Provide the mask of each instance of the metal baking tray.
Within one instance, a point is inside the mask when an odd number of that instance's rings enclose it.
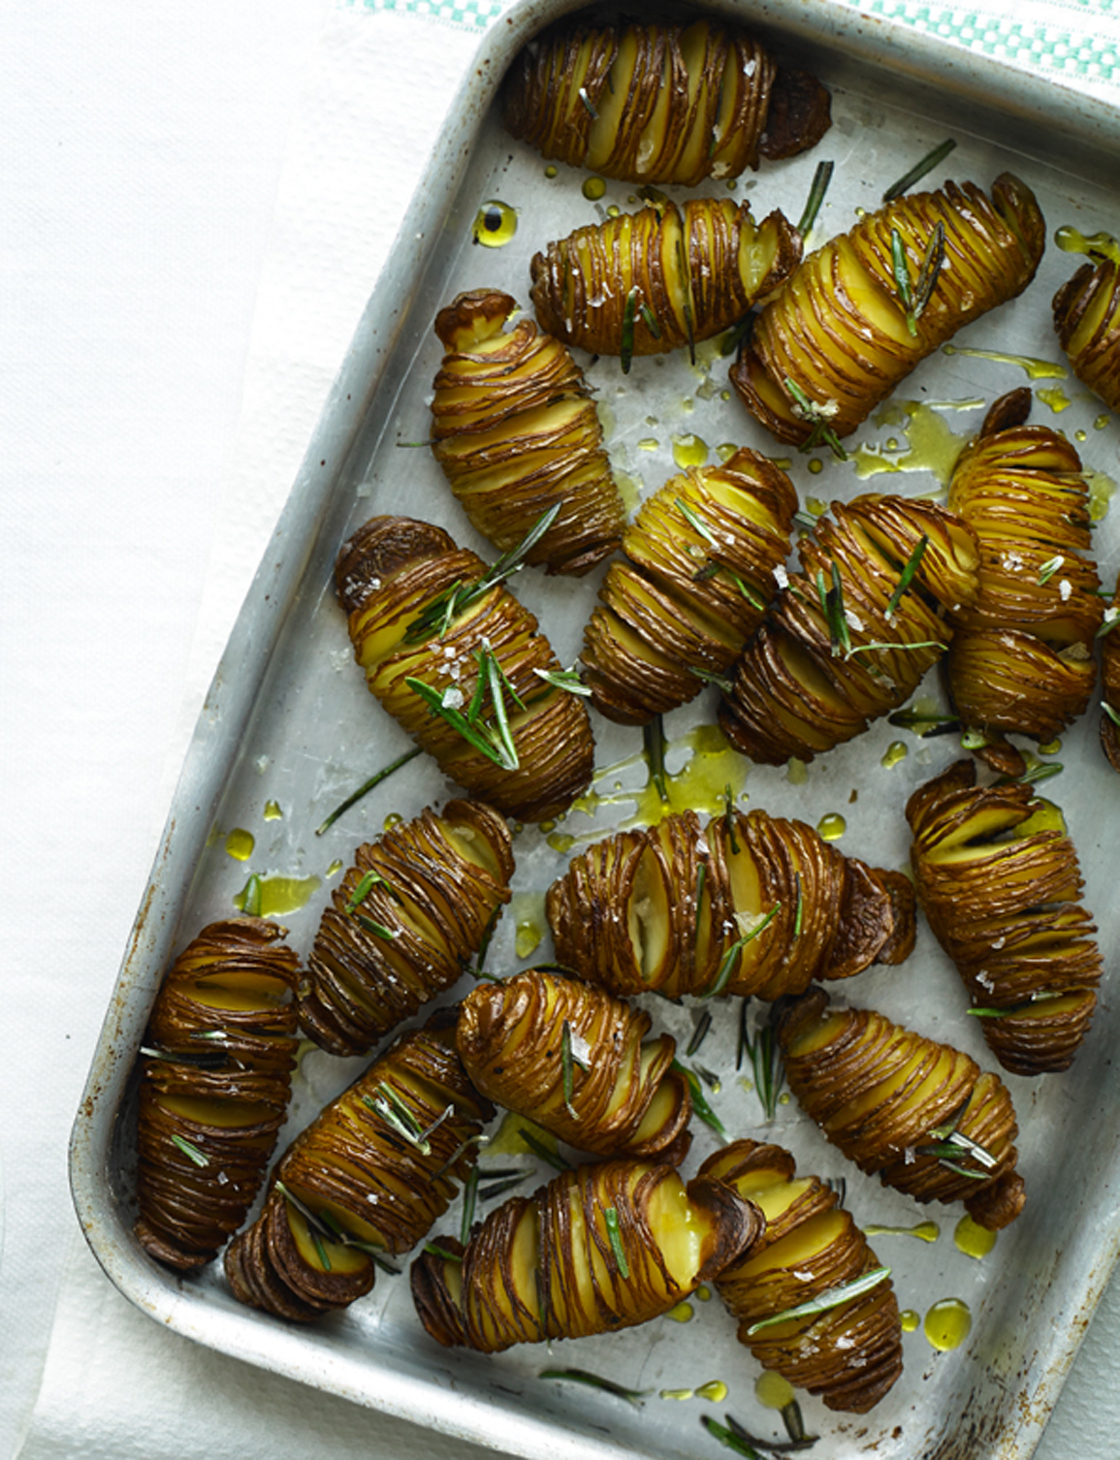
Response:
[[[155,1266],[132,1239],[133,1062],[164,966],[204,922],[228,914],[250,871],[285,880],[297,906],[281,916],[298,951],[307,953],[333,879],[392,813],[408,817],[450,792],[429,761],[414,761],[318,838],[314,829],[347,792],[407,747],[404,735],[367,694],[330,587],[334,554],[353,527],[377,510],[430,517],[482,552],[427,451],[401,445],[427,437],[427,402],[440,351],[431,326],[436,310],[467,286],[500,285],[528,305],[528,259],[544,242],[633,199],[630,185],[609,183],[597,203],[583,196],[584,173],[565,168],[549,179],[542,159],[504,135],[491,102],[513,54],[547,22],[578,7],[537,1],[515,4],[485,36],[370,302],[221,663],[198,725],[127,950],[73,1131],[69,1169],[81,1226],[110,1280],[152,1318],[209,1346],[338,1395],[513,1454],[567,1460],[681,1460],[719,1453],[698,1418],[731,1413],[752,1431],[782,1439],[780,1420],[755,1397],[757,1368],[718,1302],[694,1302],[687,1326],[669,1319],[610,1337],[514,1350],[493,1358],[442,1350],[425,1337],[411,1309],[406,1277],[380,1277],[371,1297],[316,1325],[298,1329],[237,1305],[217,1265],[184,1279]],[[1028,1209],[979,1262],[953,1245],[959,1208],[920,1209],[847,1166],[790,1103],[769,1127],[734,1067],[735,1009],[718,1018],[698,1057],[723,1078],[714,1103],[730,1132],[787,1143],[803,1170],[847,1178],[847,1202],[861,1224],[939,1223],[936,1243],[883,1235],[873,1245],[892,1269],[901,1305],[921,1313],[940,1298],[963,1299],[973,1316],[970,1337],[951,1353],[934,1350],[920,1330],[906,1335],[904,1378],[869,1417],[839,1417],[802,1398],[821,1460],[859,1455],[1023,1459],[1032,1451],[1118,1252],[1120,1102],[1109,1065],[1119,1018],[1106,985],[1092,1033],[1068,1075],[1007,1079],[1017,1105]],[[882,188],[948,135],[959,145],[929,182],[970,178],[986,186],[1008,166],[1035,188],[1050,227],[1116,228],[1120,116],[1102,104],[828,0],[750,5],[714,0],[707,10],[737,18],[820,74],[833,90],[834,127],[814,152],[742,178],[734,195],[798,218],[818,159],[837,164],[815,240],[850,226],[856,207],[875,208]],[[1048,302],[1078,261],[1051,246],[1028,293],[968,329],[903,383],[894,406],[856,433],[850,462],[793,454],[789,469],[802,498],[847,499],[865,490],[935,493],[950,449],[979,425],[984,404],[1015,385],[1034,384],[1034,416],[1074,435],[1106,501],[1118,459],[1119,424],[1061,368]],[[904,865],[909,849],[902,808],[909,791],[961,752],[952,737],[923,742],[885,724],[812,764],[806,774],[712,762],[694,727],[715,720],[709,692],[667,721],[676,796],[700,804],[700,787],[739,777],[749,805],[816,823],[827,813],[845,817],[841,849],[884,866]],[[745,444],[785,456],[726,394],[725,361],[704,346],[694,367],[684,354],[635,361],[628,378],[608,358],[589,365],[614,462],[636,491],[656,489],[673,471],[673,437]],[[490,966],[509,971],[549,956],[547,936],[528,961],[516,958],[514,924],[540,920],[542,891],[566,864],[565,850],[632,819],[645,777],[639,733],[597,722],[598,797],[592,809],[517,835],[516,906],[500,927]],[[1108,965],[1120,941],[1120,901],[1113,896],[1116,781],[1097,750],[1095,712],[1062,738],[1063,773],[1045,788],[1067,813]],[[906,966],[862,974],[843,994],[990,1061],[954,973],[925,928]],[[558,584],[523,572],[515,590],[538,613],[564,664],[574,659],[598,579]],[[297,1129],[361,1067],[314,1051],[301,1061],[289,1133]],[[640,1406],[538,1377],[546,1365],[580,1366],[649,1393]],[[473,247],[470,228],[482,202],[498,199],[518,210],[518,232],[500,251]],[[1095,529],[1102,579],[1111,584],[1120,563],[1120,507]],[[729,1386],[724,1404],[661,1399],[661,1389],[693,1389],[713,1379]],[[687,1042],[693,1012],[657,1001],[654,1021]],[[225,838],[237,827],[256,838],[248,862],[230,856]],[[708,1153],[713,1137],[700,1125],[688,1170]],[[884,765],[889,743],[904,740],[909,754]],[[459,1229],[455,1207],[441,1230]]]

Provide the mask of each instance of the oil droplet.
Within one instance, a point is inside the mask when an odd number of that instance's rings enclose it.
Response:
[[[336,876],[343,868],[344,864],[341,859],[337,858],[330,863],[325,874],[328,878]]]
[[[1107,413],[1102,413],[1095,418],[1093,425],[1095,430],[1103,430],[1108,426],[1111,416]]]
[[[789,1092],[782,1092],[778,1098],[778,1104],[784,1106],[789,1105],[791,1098]]]
[[[939,1225],[935,1221],[927,1220],[910,1227],[875,1224],[866,1224],[863,1229],[866,1236],[882,1235],[907,1236],[931,1243],[938,1240],[940,1233]]]
[[[696,1397],[716,1403],[722,1403],[727,1397],[729,1391],[727,1385],[721,1380],[713,1380],[705,1383],[695,1390]]]
[[[806,497],[806,508],[813,516],[822,516],[827,510],[827,505],[822,499],[814,497]]]
[[[824,841],[833,841],[842,837],[846,830],[846,822],[844,817],[837,813],[829,813],[822,817],[817,824],[816,831]]]
[[[644,485],[641,478],[616,469],[613,474],[625,508],[628,513],[633,512],[641,499]]]
[[[1088,237],[1071,225],[1063,225],[1056,230],[1054,240],[1058,247],[1064,251],[1084,254],[1095,253],[1120,264],[1120,245],[1112,235],[1102,231]]]
[[[266,802],[263,813],[263,820],[270,821],[278,820],[283,818],[283,812],[278,802],[274,800],[270,800]]]
[[[527,1156],[531,1153],[529,1147],[521,1137],[521,1131],[525,1130],[543,1147],[554,1153],[558,1146],[554,1136],[524,1116],[509,1111],[504,1117],[497,1131],[492,1137],[485,1149],[488,1156],[498,1154]]]
[[[752,1080],[746,1076],[739,1076],[736,1083],[747,1093],[752,1093],[755,1087]]]
[[[756,1380],[754,1385],[755,1395],[760,1404],[767,1408],[782,1410],[796,1398],[793,1387],[785,1377],[773,1371],[764,1371]]]
[[[528,958],[540,944],[543,935],[544,913],[544,894],[536,891],[522,891],[514,894],[511,900],[509,914],[515,925],[515,949],[517,957],[522,959]]]
[[[961,1299],[949,1298],[933,1304],[926,1314],[923,1323],[923,1330],[927,1339],[933,1347],[941,1351],[948,1351],[956,1348],[966,1340],[971,1328],[971,1314],[966,1304]]]
[[[1087,438],[1087,432],[1082,429],[1077,429],[1074,434],[1074,438],[1077,443],[1083,443]]]
[[[517,211],[500,200],[488,200],[481,205],[472,226],[472,242],[493,248],[503,246],[511,241],[517,230]]]
[[[659,1391],[659,1397],[666,1400],[676,1400],[681,1401],[693,1398],[693,1391],[690,1389],[663,1389]]]
[[[637,443],[638,449],[646,451],[653,451],[658,449],[659,443],[657,439],[653,437],[646,437],[640,439]]]
[[[954,1244],[964,1254],[979,1260],[991,1252],[997,1242],[997,1233],[980,1226],[966,1213],[958,1223],[954,1232]]]
[[[1022,368],[1030,379],[1068,379],[1068,370],[1059,363],[1031,357],[947,344],[941,348],[945,355],[960,355],[1013,365]]]
[[[696,1289],[694,1296],[700,1301],[703,1302],[711,1301],[712,1293],[711,1289],[706,1285],[702,1285]]]
[[[1061,386],[1041,388],[1035,391],[1036,397],[1050,408],[1057,414],[1071,405],[1072,401]]]
[[[386,815],[383,825],[383,830],[388,831],[401,824],[403,820],[403,816],[398,813],[392,812]]]
[[[740,448],[735,443],[729,442],[724,442],[716,446],[716,454],[721,463],[725,463],[730,460]]]
[[[819,458],[814,457],[809,460],[808,467],[809,472],[813,474],[819,474],[823,469],[823,461]]]
[[[1089,505],[1090,517],[1093,522],[1098,522],[1104,519],[1109,510],[1111,500],[1117,489],[1117,483],[1105,473],[1094,470],[1086,473],[1086,478],[1089,489]]]
[[[264,918],[291,913],[302,909],[321,884],[320,878],[314,875],[304,878],[273,875],[255,878],[260,894],[259,916]],[[244,910],[250,884],[245,887],[233,900],[239,911]]]
[[[581,190],[584,197],[591,201],[597,201],[605,196],[606,188],[606,183],[604,179],[596,175],[592,175],[585,179]]]
[[[890,420],[894,422],[894,412],[901,411],[905,425],[905,450],[892,449],[889,443],[884,447],[861,445],[854,454],[857,477],[863,479],[878,474],[922,470],[930,471],[943,487],[947,485],[956,462],[967,441],[967,435],[954,433],[941,415],[928,403],[912,401],[893,402]],[[877,425],[887,424],[888,416],[882,412],[875,417]]]
[[[708,461],[709,449],[707,443],[693,433],[685,433],[672,435],[672,452],[675,463],[682,470],[690,466],[702,466]]]
[[[516,924],[515,943],[515,951],[518,958],[523,960],[529,958],[539,945],[543,934],[540,925],[533,921],[521,921]]]
[[[576,843],[576,837],[568,833],[556,833],[547,837],[547,845],[553,850],[562,855],[566,855],[571,852]]]
[[[895,766],[905,759],[908,754],[908,747],[903,741],[893,741],[887,748],[882,757],[880,762],[884,767],[891,768]]]
[[[691,1321],[694,1311],[691,1305],[687,1302],[681,1302],[667,1312],[665,1316],[674,1321],[682,1324]]]
[[[1057,754],[1061,749],[1062,743],[1060,738],[1057,738],[1044,744],[1039,744],[1038,749],[1040,754],[1049,755]]]
[[[806,763],[792,756],[787,763],[786,772],[786,780],[793,785],[805,785],[808,780],[808,768]]]
[[[250,832],[242,828],[235,828],[225,838],[225,849],[228,855],[239,861],[247,861],[252,854],[255,846],[255,838]]]
[[[920,1315],[914,1310],[907,1309],[900,1312],[900,1324],[902,1331],[907,1333],[916,1331],[921,1322]]]

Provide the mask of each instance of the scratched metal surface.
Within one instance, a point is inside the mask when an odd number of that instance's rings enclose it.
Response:
[[[630,186],[610,183],[597,205],[582,197],[583,174],[566,168],[549,180],[541,160],[505,136],[490,109],[493,82],[522,40],[568,5],[529,4],[484,43],[457,114],[403,220],[399,247],[367,314],[224,659],[192,745],[74,1129],[70,1171],[81,1222],[106,1273],[141,1309],[202,1343],[363,1403],[523,1456],[674,1460],[717,1452],[698,1424],[702,1403],[659,1400],[658,1390],[727,1382],[726,1410],[758,1433],[778,1435],[777,1417],[754,1398],[756,1367],[717,1301],[695,1304],[687,1327],[667,1319],[624,1334],[486,1357],[442,1351],[424,1336],[410,1308],[406,1277],[380,1278],[370,1298],[306,1331],[238,1307],[215,1269],[184,1280],[156,1268],[131,1241],[131,1066],[164,963],[205,921],[227,914],[249,871],[319,880],[302,908],[282,918],[305,954],[337,871],[392,812],[408,817],[449,792],[428,762],[414,762],[318,839],[313,829],[346,792],[407,745],[365,690],[329,585],[333,556],[351,529],[376,510],[433,518],[483,553],[426,452],[398,445],[426,437],[428,392],[440,356],[430,320],[459,289],[492,283],[527,301],[528,261],[539,246],[633,197]],[[1019,1115],[1028,1209],[982,1262],[963,1255],[952,1242],[960,1208],[922,1210],[849,1168],[790,1103],[769,1126],[734,1070],[735,1009],[717,1019],[699,1057],[723,1079],[714,1103],[729,1130],[788,1144],[802,1170],[845,1179],[856,1220],[904,1227],[932,1217],[942,1229],[937,1243],[877,1237],[903,1306],[922,1313],[939,1298],[961,1298],[973,1314],[970,1338],[952,1353],[935,1353],[920,1331],[905,1336],[905,1376],[871,1417],[837,1418],[806,1397],[803,1408],[823,1460],[865,1455],[1021,1460],[1030,1454],[1116,1256],[1119,1121],[1109,1059],[1118,1020],[1107,984],[1092,1034],[1069,1075],[1032,1082],[1007,1076]],[[987,183],[1009,166],[1035,188],[1050,226],[1115,227],[1116,199],[1100,186],[1111,121],[1104,109],[828,5],[771,4],[760,13],[768,35],[812,61],[834,90],[834,128],[813,154],[765,168],[738,185],[759,215],[778,205],[798,217],[817,161],[832,157],[836,173],[814,240],[843,229],[917,158],[950,133],[959,147],[938,175]],[[855,434],[851,462],[794,456],[789,469],[802,498],[848,499],[865,490],[936,493],[942,484],[921,462],[946,462],[995,396],[1028,380],[1020,357],[1050,361],[1055,371],[1036,380],[1034,417],[1076,435],[1087,467],[1117,476],[1119,424],[1061,370],[1048,301],[1077,261],[1051,247],[1028,293],[957,338],[966,351],[927,360],[902,387],[894,409]],[[905,797],[958,753],[952,737],[922,743],[884,725],[814,763],[801,783],[779,770],[751,767],[742,784],[747,804],[810,821],[838,812],[848,823],[840,849],[890,867],[906,862]],[[673,436],[778,449],[725,393],[725,363],[708,347],[693,367],[683,355],[635,361],[628,378],[605,358],[591,368],[613,460],[637,492],[653,491],[673,472]],[[596,722],[599,800],[552,829],[519,833],[516,913],[531,922],[570,849],[633,818],[645,778],[638,733]],[[1062,739],[1063,774],[1050,784],[1079,848],[1108,966],[1120,938],[1109,831],[1119,790],[1097,751],[1095,713]],[[955,975],[923,926],[915,956],[901,969],[872,970],[845,986],[844,995],[989,1060]],[[574,659],[598,579],[556,585],[522,573],[515,588],[540,617],[564,663]],[[668,719],[675,794],[687,805],[728,778],[726,765],[705,761],[694,732],[715,718],[708,695]],[[301,1064],[290,1128],[296,1130],[362,1066],[312,1052]],[[639,1409],[538,1378],[547,1362],[588,1368],[650,1393]],[[497,197],[519,211],[518,234],[500,251],[471,247],[470,226],[481,203]],[[1120,563],[1120,507],[1095,529],[1102,578],[1112,583]],[[491,966],[507,971],[549,956],[547,936],[530,960],[517,959],[509,917],[495,941]],[[694,1014],[656,1001],[654,1021],[687,1042]],[[249,864],[228,857],[223,836],[237,826],[253,831],[257,845]],[[711,1134],[699,1125],[688,1171],[711,1150]],[[892,768],[881,763],[889,742],[903,738],[909,754]],[[262,818],[271,799],[285,814]]]

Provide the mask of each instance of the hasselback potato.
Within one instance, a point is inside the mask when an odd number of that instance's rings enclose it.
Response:
[[[361,846],[322,916],[299,992],[298,1007],[301,1026],[317,1044],[337,1055],[359,1055],[461,976],[466,961],[479,951],[495,917],[510,897],[509,883],[514,867],[511,835],[505,819],[483,802],[454,799],[438,814],[428,807],[414,820],[394,826],[373,842]]]
[[[1086,710],[1095,682],[1094,639],[1103,615],[1098,576],[1092,557],[1088,492],[1075,446],[1049,427],[1024,425],[1032,397],[1026,387],[996,401],[980,433],[959,458],[950,483],[949,507],[974,531],[980,550],[979,591],[974,601],[953,614],[954,636],[945,663],[952,700],[965,727],[997,734],[1016,731],[1047,742]]]
[[[689,25],[594,25],[564,20],[519,54],[504,85],[504,118],[509,131],[548,158],[587,168],[609,177],[644,183],[678,183],[692,188],[706,178],[730,178],[758,165],[759,154],[770,159],[792,156],[816,144],[830,125],[830,104],[827,90],[807,72],[780,69],[765,48],[745,33],[702,18]]]
[[[306,1321],[332,1309],[343,1307],[371,1289],[375,1275],[375,1254],[401,1254],[412,1248],[444,1213],[475,1162],[476,1140],[494,1107],[471,1086],[454,1047],[455,1010],[447,1009],[435,1012],[423,1028],[400,1038],[294,1140],[276,1165],[262,1215],[226,1249],[225,1270],[237,1299],[294,1321]]]
[[[441,1236],[415,1260],[410,1273],[414,1303],[427,1332],[441,1344],[497,1353],[515,1344],[617,1331],[662,1315],[749,1248],[763,1228],[758,1210],[723,1183],[699,1176],[686,1185],[673,1167],[629,1161],[609,1161],[566,1170],[529,1197],[512,1197],[476,1226],[465,1249],[456,1240]]]
[[[804,260],[775,298],[764,306],[731,372],[732,383],[749,411],[780,440],[800,445],[817,442],[824,427],[840,439],[853,431],[919,362],[966,324],[1021,292],[1033,277],[1045,247],[1045,224],[1031,190],[1009,172],[993,183],[990,198],[975,184],[946,182],[942,190],[907,195],[862,218],[847,234],[836,236]],[[908,274],[896,273],[894,235],[898,237]],[[934,271],[942,236],[944,263]]]
[[[617,723],[640,724],[691,700],[702,687],[704,674],[723,674],[758,624],[777,587],[774,576],[787,557],[797,497],[787,475],[758,453],[743,447],[722,465],[687,469],[646,500],[622,538],[624,560],[611,563],[585,633],[581,659],[594,706]]]
[[[647,830],[624,831],[589,847],[547,891],[546,909],[560,963],[621,996],[657,991],[668,998],[719,993],[774,999],[783,993],[801,993],[814,978],[847,978],[875,962],[899,963],[909,954],[914,938],[914,892],[902,874],[872,868],[839,852],[804,823],[731,809],[702,828],[694,812],[671,815]]]
[[[532,258],[532,299],[541,328],[565,342],[598,354],[622,356],[625,369],[631,356],[662,353],[706,339],[737,323],[759,299],[788,277],[801,256],[799,233],[778,210],[756,224],[747,202],[737,206],[728,199],[689,199],[681,208],[669,200],[577,229]]]
[[[448,534],[434,525],[396,515],[370,518],[342,548],[334,570],[339,599],[346,614],[356,661],[364,668],[369,689],[451,779],[504,814],[535,822],[557,814],[588,786],[593,768],[593,742],[587,711],[579,698],[539,677],[538,670],[553,674],[561,668],[535,620],[472,551],[458,548]],[[445,712],[438,713],[416,685],[424,686]]]
[[[1103,628],[1101,657],[1102,669],[1103,711],[1100,732],[1102,747],[1112,767],[1120,773],[1120,630],[1117,626],[1120,615],[1120,574]]]
[[[435,329],[446,351],[434,383],[432,436],[434,454],[474,527],[500,550],[509,550],[525,539],[545,512],[560,503],[560,513],[528,553],[524,561],[561,573],[583,574],[617,548],[626,514],[603,444],[603,433],[592,394],[567,347],[522,317],[509,332],[502,327],[517,307],[512,297],[498,290],[484,289],[461,294],[436,316]]]
[[[462,1002],[457,1032],[459,1054],[474,1085],[496,1103],[527,1116],[571,1146],[603,1156],[646,1157],[675,1165],[688,1152],[691,1097],[687,1077],[673,1068],[676,1041],[666,1033],[650,1039],[651,1017],[604,990],[544,969],[532,969],[502,981],[479,984]]]
[[[1120,244],[1108,234],[1099,233],[1087,239],[1071,228],[1058,229],[1057,240],[1061,246],[1088,254],[1088,259],[1054,295],[1052,306],[1055,329],[1076,376],[1102,399],[1112,410],[1120,410]]]
[[[864,1414],[883,1398],[902,1372],[902,1338],[898,1304],[889,1277],[821,1312],[772,1322],[774,1318],[856,1282],[881,1268],[878,1260],[850,1213],[839,1206],[837,1193],[815,1176],[797,1177],[793,1156],[778,1146],[740,1139],[711,1155],[698,1174],[722,1180],[759,1207],[766,1220],[765,1233],[747,1255],[728,1266],[714,1279],[717,1291],[739,1323],[738,1335],[759,1363],[821,1398],[830,1409]],[[752,1333],[752,1326],[765,1320],[767,1325]]]
[[[1003,1067],[1023,1076],[1068,1069],[1092,1020],[1102,968],[1090,914],[1078,903],[1082,882],[1077,856],[1057,807],[1037,799],[1031,786],[1014,783],[977,788],[974,763],[962,760],[914,792],[905,810],[913,835],[912,858],[918,897],[936,937],[957,967],[974,1007],[987,1011],[980,1021],[989,1046]]]
[[[961,1200],[977,1224],[995,1231],[1007,1225],[1018,1215],[1025,1201],[1024,1182],[1015,1169],[1017,1122],[1009,1093],[997,1075],[983,1070],[966,1054],[895,1024],[876,1011],[830,1008],[825,991],[816,989],[774,1005],[774,1022],[783,1055],[787,1082],[804,1110],[838,1148],[864,1172],[920,1202]]]
[[[797,547],[803,572],[791,575],[735,666],[718,717],[731,744],[755,761],[778,765],[793,757],[806,761],[864,731],[870,722],[903,704],[950,641],[952,630],[944,615],[970,602],[976,594],[978,555],[973,535],[954,515],[930,502],[869,494],[832,507],[833,520],[821,517],[814,532],[802,536]]]
[[[297,1046],[294,995],[299,972],[297,955],[282,943],[286,930],[258,918],[237,918],[210,924],[180,953],[166,974],[151,1015],[140,1066],[136,1236],[149,1254],[183,1271],[209,1262],[243,1221],[261,1185],[279,1131],[286,1115]]]

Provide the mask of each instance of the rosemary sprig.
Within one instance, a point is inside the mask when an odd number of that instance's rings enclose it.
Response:
[[[1063,565],[1065,560],[1064,555],[1058,554],[1040,566],[1037,582],[1039,586],[1044,586],[1060,569]]]
[[[842,652],[849,658],[853,647],[845,612],[842,579],[838,566],[833,562],[831,566],[831,587],[826,587],[823,569],[818,569],[814,580],[822,611],[829,631],[832,655],[837,658]]]
[[[435,1242],[425,1242],[423,1250],[443,1260],[461,1264],[464,1257],[460,1254],[456,1254]]]
[[[473,583],[456,582],[433,598],[410,625],[404,637],[406,645],[444,636],[454,619],[479,598],[521,569],[528,554],[553,524],[561,509],[562,503],[558,501],[540,517],[522,541],[500,556],[484,574]]]
[[[665,762],[665,754],[667,743],[664,733],[662,716],[658,713],[643,729],[643,741],[645,754],[649,769],[650,779],[654,785],[662,802],[667,804],[669,800]]]
[[[944,1123],[929,1130],[930,1143],[916,1148],[915,1154],[934,1157],[948,1169],[959,1175],[973,1179],[987,1179],[985,1173],[998,1165],[997,1159],[984,1147],[963,1134],[959,1129],[960,1122],[964,1117],[972,1098],[971,1092]],[[986,1170],[979,1172],[961,1165],[956,1157],[968,1155]]]
[[[477,1134],[462,1140],[451,1155],[432,1176],[432,1182],[441,1179],[450,1168],[455,1165],[463,1154],[473,1145],[485,1145],[489,1143],[491,1138],[487,1135]]]
[[[721,1120],[712,1108],[703,1092],[700,1080],[695,1072],[674,1059],[671,1068],[684,1077],[689,1084],[694,1112],[697,1116],[714,1131],[721,1141],[725,1143],[730,1139]]]
[[[554,1369],[549,1368],[539,1372],[538,1378],[572,1382],[595,1388],[626,1401],[636,1407],[640,1407],[640,1400],[653,1391],[647,1390],[632,1390],[587,1371],[576,1368]]]
[[[1101,701],[1101,707],[1105,714],[1112,723],[1120,727],[1120,714],[1111,704],[1106,701]]]
[[[500,1180],[495,1180],[486,1186],[480,1187],[478,1195],[481,1200],[489,1200],[503,1194],[523,1184],[530,1174],[526,1171],[516,1175],[512,1175]]]
[[[821,444],[827,444],[837,459],[844,462],[848,459],[846,451],[833,430],[828,425],[828,418],[837,412],[835,403],[814,403],[792,377],[786,376],[784,380],[785,387],[794,402],[793,408],[794,414],[812,426],[810,434],[798,449],[804,453]]]
[[[728,677],[699,666],[692,665],[688,666],[690,673],[707,685],[713,685],[726,695],[732,695],[734,686],[732,680]]]
[[[825,196],[833,174],[834,162],[830,160],[818,162],[805,207],[796,228],[803,239],[807,236],[815,221]]]
[[[584,683],[575,667],[564,670],[554,670],[535,668],[534,673],[543,680],[554,687],[575,695],[586,697],[592,694],[591,688]]]
[[[927,242],[916,285],[911,282],[907,255],[902,236],[897,228],[891,229],[892,269],[898,294],[904,310],[908,332],[912,337],[917,335],[917,321],[926,309],[932,297],[945,258],[945,233],[943,224],[939,221]]]
[[[700,1422],[710,1435],[726,1448],[748,1460],[766,1460],[764,1454],[751,1443],[737,1434],[730,1428],[720,1423],[709,1415],[702,1415]]]
[[[898,582],[888,601],[885,611],[885,617],[888,622],[892,619],[899,606],[902,598],[913,580],[929,542],[928,534],[922,533],[918,543],[903,569]]]
[[[399,936],[399,932],[355,909],[348,909],[350,917],[364,929],[380,939],[387,941],[393,941]]]
[[[346,904],[346,912],[353,912],[368,896],[375,886],[383,886],[394,901],[400,903],[400,896],[389,880],[374,869],[368,869],[354,888]]]
[[[470,745],[502,769],[513,771],[520,769],[520,761],[511,733],[505,696],[508,692],[517,708],[525,709],[488,643],[475,652],[479,670],[474,694],[465,714],[449,700],[454,687],[441,691],[411,676],[405,679],[405,684]],[[493,716],[491,721],[482,720],[482,712],[488,695]]]
[[[470,1238],[478,1192],[480,1176],[480,1169],[477,1162],[472,1168],[463,1189],[463,1204],[460,1233],[460,1240],[465,1247]]]
[[[604,1209],[604,1219],[615,1262],[620,1275],[624,1280],[629,1279],[630,1272],[623,1245],[617,1209],[612,1206]]]
[[[920,738],[928,738],[945,734],[956,733],[961,727],[960,718],[954,715],[923,712],[915,708],[908,708],[894,712],[888,716],[888,723],[896,727],[909,729]]]
[[[521,1128],[518,1132],[519,1137],[533,1154],[558,1171],[565,1171],[571,1169],[571,1164],[557,1152],[552,1151],[542,1142],[528,1130]]]
[[[997,786],[1011,784],[1034,784],[1048,779],[1061,773],[1064,769],[1063,764],[1055,762],[1040,762],[1031,766],[1018,777],[1010,776],[1001,776],[993,783]]]
[[[803,1317],[810,1317],[841,1305],[872,1290],[888,1278],[892,1269],[881,1265],[849,1283],[827,1290],[816,1297],[779,1313],[757,1321],[749,1326],[745,1332],[748,1337],[765,1328]]]
[[[660,340],[662,333],[660,327],[652,308],[643,300],[639,305],[639,310],[649,332],[654,339]]]
[[[803,920],[803,910],[804,898],[800,872],[796,871],[794,875],[796,894],[796,903],[794,923],[792,934],[792,941],[796,941],[801,935]]]
[[[930,152],[905,174],[889,186],[882,194],[882,202],[889,202],[904,193],[915,183],[947,157],[956,145],[955,139],[948,139]]]
[[[185,1065],[204,1070],[215,1070],[224,1069],[230,1062],[230,1056],[225,1051],[168,1051],[153,1046],[141,1045],[139,1051],[145,1057],[168,1063]]]
[[[363,1094],[363,1103],[376,1114],[399,1135],[403,1137],[423,1155],[431,1155],[430,1137],[454,1111],[454,1104],[448,1104],[440,1115],[427,1127],[422,1128],[414,1113],[391,1086],[383,1079],[376,1088],[377,1094],[372,1098]]]
[[[780,1442],[756,1437],[730,1414],[724,1415],[729,1429],[741,1442],[753,1447],[760,1447],[769,1455],[787,1454],[809,1448],[817,1442],[819,1436],[807,1434],[797,1400],[792,1400],[781,1408],[783,1422],[790,1437],[788,1441]]]
[[[715,980],[709,989],[696,996],[700,999],[705,1000],[721,995],[731,978],[741,950],[761,934],[777,914],[781,906],[780,902],[773,906],[762,920],[729,946],[720,963]]]
[[[172,1144],[194,1164],[201,1168],[209,1167],[211,1159],[190,1142],[176,1133],[171,1133],[169,1138]]]
[[[750,1060],[756,1090],[767,1120],[771,1121],[775,1118],[778,1100],[784,1081],[784,1069],[778,1044],[771,1026],[767,1024],[757,1031],[757,1037],[751,1040],[748,1015],[750,998],[745,997],[741,1006],[736,1064],[737,1069],[741,1067],[743,1054]]]
[[[316,836],[322,836],[341,815],[388,777],[421,753],[420,747],[416,747],[401,755],[389,765],[378,771],[340,804],[321,824],[316,830]]]

